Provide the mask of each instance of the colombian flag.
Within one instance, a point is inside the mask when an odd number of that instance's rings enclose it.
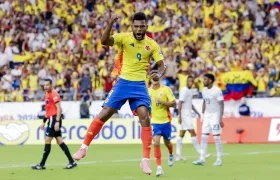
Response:
[[[224,93],[224,99],[227,100],[231,100],[231,99],[235,100],[239,100],[243,97],[247,95],[252,95],[253,91],[253,86],[257,86],[257,82],[255,80],[251,71],[234,71],[232,72],[228,72],[223,75],[223,81],[225,85],[226,83],[226,89]]]

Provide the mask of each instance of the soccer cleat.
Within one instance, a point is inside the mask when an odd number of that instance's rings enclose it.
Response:
[[[32,169],[35,170],[45,170],[46,169],[45,165],[42,165],[39,164],[31,166]]]
[[[216,160],[216,162],[214,162],[213,166],[222,166],[222,161],[220,160]]]
[[[150,160],[146,158],[143,158],[140,164],[140,168],[142,169],[145,174],[149,175],[153,172],[152,171],[150,167]]]
[[[75,162],[71,163],[70,163],[63,169],[72,169],[76,167],[77,167],[77,163]]]
[[[206,154],[205,157],[205,159],[209,158],[213,155],[211,154]]]
[[[205,165],[205,161],[203,160],[197,160],[192,162],[193,165],[197,165],[204,166]]]
[[[161,166],[158,166],[157,169],[156,173],[156,177],[158,177],[164,175],[164,172]]]
[[[176,161],[186,161],[188,159],[181,156],[177,155],[176,157]]]
[[[87,149],[81,148],[72,156],[73,158],[73,159],[78,161],[86,156],[86,150]]]
[[[168,158],[168,164],[171,168],[174,164],[174,158],[172,154],[170,154]]]

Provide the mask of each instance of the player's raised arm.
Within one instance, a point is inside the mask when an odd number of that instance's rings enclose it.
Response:
[[[114,38],[111,36],[110,36],[113,25],[116,21],[117,21],[118,17],[119,16],[113,15],[109,22],[109,23],[102,35],[101,40],[101,44],[107,46],[113,46],[114,44]]]

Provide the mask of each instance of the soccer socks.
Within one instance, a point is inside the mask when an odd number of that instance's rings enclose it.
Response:
[[[151,159],[150,158],[150,153],[152,141],[152,131],[151,127],[142,127],[141,136],[141,138],[143,146],[143,158]]]
[[[45,144],[44,150],[43,157],[40,163],[41,166],[44,166],[49,155],[51,150],[51,144]]]
[[[167,146],[169,153],[169,155],[172,155],[173,153],[173,144],[170,142]]]
[[[87,148],[90,144],[91,142],[94,138],[100,131],[102,128],[104,124],[103,120],[102,122],[97,116],[91,123],[85,136],[85,138],[83,142],[82,148]]]
[[[192,143],[196,150],[200,155],[201,151],[201,148],[196,136],[192,137],[191,136]]]
[[[63,150],[69,161],[69,163],[74,163],[74,161],[67,146],[64,142],[61,144],[60,145],[61,149]]]
[[[181,156],[182,146],[182,137],[178,137],[176,145],[176,154],[177,156]]]
[[[218,161],[221,161],[222,151],[222,146],[221,137],[219,136],[214,136],[215,144],[216,144],[217,158]]]
[[[161,166],[161,151],[160,146],[154,146],[154,156],[156,159],[156,164],[157,166]]]
[[[205,160],[205,155],[207,151],[208,145],[208,135],[202,134],[201,141],[201,147],[200,160],[206,161]]]

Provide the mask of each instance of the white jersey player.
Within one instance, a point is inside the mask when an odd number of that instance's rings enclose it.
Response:
[[[193,105],[192,102],[193,97],[194,93],[191,89],[194,83],[194,79],[192,76],[188,76],[187,81],[187,86],[183,88],[180,91],[179,95],[178,112],[179,116],[178,118],[178,122],[180,125],[180,129],[179,136],[177,140],[176,149],[176,159],[177,161],[182,160],[186,160],[182,157],[181,153],[182,149],[182,140],[185,135],[186,130],[190,133],[192,142],[196,150],[199,154],[201,153],[201,149],[199,143],[197,139],[195,130],[194,129],[194,124],[192,116],[192,110],[197,114],[200,119],[200,115],[199,113]],[[211,155],[207,155],[208,158]]]
[[[202,114],[202,127],[201,146],[201,150],[200,159],[196,161],[193,162],[194,165],[204,165],[205,163],[205,155],[207,151],[208,143],[208,139],[209,133],[212,133],[216,145],[217,155],[217,159],[215,163],[212,165],[217,166],[221,166],[222,164],[222,158],[221,160],[222,152],[222,144],[220,134],[222,133],[222,129],[224,125],[222,119],[223,114],[224,110],[224,100],[223,95],[221,89],[213,85],[215,79],[214,75],[210,74],[205,74],[204,77],[204,86],[205,86],[202,91],[203,101]]]

